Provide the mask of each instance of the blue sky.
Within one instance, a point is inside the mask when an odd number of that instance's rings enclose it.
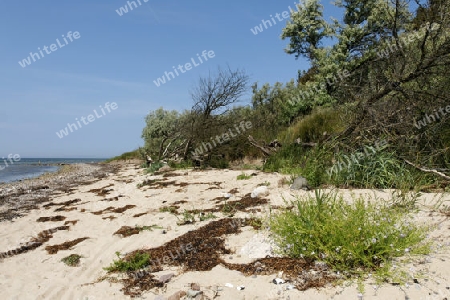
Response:
[[[279,38],[286,21],[279,22],[255,36],[250,30],[272,15],[288,10],[288,6],[294,7],[294,1],[243,0],[215,1],[194,0],[186,1],[140,1],[141,5],[129,12],[119,16],[116,10],[128,3],[123,0],[101,1],[51,1],[47,0],[37,1],[26,0],[22,1],[7,1],[2,4],[0,33],[2,38],[0,50],[1,67],[0,96],[2,100],[2,109],[0,113],[0,157],[18,153],[22,157],[76,157],[107,158],[135,149],[143,144],[141,136],[145,116],[152,110],[159,108],[182,110],[191,108],[192,103],[189,94],[200,76],[204,76],[222,66],[245,69],[253,82],[265,83],[286,82],[295,77],[299,69],[308,69],[308,63],[302,59],[297,60],[283,51],[288,42]],[[204,50],[214,50],[215,57],[158,87],[152,82],[175,66],[189,62]],[[40,48],[56,43],[57,38],[64,47],[42,57],[24,68],[18,63]],[[86,118],[95,111],[102,116],[59,139],[56,133],[82,117]],[[328,2],[324,2],[326,16],[339,17],[339,11]],[[99,107],[116,101],[118,108],[102,115]],[[67,36],[68,31],[79,32],[79,38],[65,44],[61,35]],[[250,91],[241,103],[248,104],[251,96]]]

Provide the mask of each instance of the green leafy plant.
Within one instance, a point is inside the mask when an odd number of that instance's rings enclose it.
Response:
[[[164,163],[159,161],[157,162],[153,162],[155,163],[149,164],[151,165],[147,168],[145,173],[153,173],[157,171],[162,167],[164,166]]]
[[[356,275],[375,270],[382,270],[385,274],[391,274],[386,269],[394,258],[412,254],[425,254],[430,252],[430,242],[424,241],[429,227],[415,224],[405,210],[384,203],[365,201],[361,198],[356,199],[352,204],[346,202],[340,197],[333,193],[326,193],[316,190],[315,195],[292,202],[294,210],[285,210],[273,215],[270,220],[270,227],[274,234],[280,253],[291,257],[325,261],[334,270],[343,271]]]
[[[249,175],[245,174],[246,173],[241,173],[241,174],[237,176],[237,180],[247,180],[251,178],[253,176]]]
[[[193,223],[195,222],[195,218],[194,214],[193,214],[190,212],[186,210],[184,210],[183,215],[183,221],[186,223]]]
[[[211,219],[213,219],[218,218],[211,212],[207,213],[209,214],[205,214],[201,212],[199,214],[199,220],[201,221],[205,221]]]
[[[60,260],[63,262],[67,265],[73,267],[78,266],[81,258],[83,257],[77,254],[72,254]]]
[[[150,255],[147,253],[142,253],[138,252],[133,256],[126,260],[120,257],[120,252],[116,252],[116,256],[118,257],[118,260],[113,260],[113,264],[112,262],[109,267],[104,268],[106,271],[111,272],[121,272],[134,271],[145,267],[149,265],[150,263]]]
[[[177,208],[173,206],[162,206],[164,207],[160,207],[159,210],[161,212],[168,212],[172,214],[177,214]]]
[[[234,216],[234,214],[236,211],[236,210],[235,206],[229,204],[226,200],[221,209],[221,212],[225,215],[229,216],[230,217]]]

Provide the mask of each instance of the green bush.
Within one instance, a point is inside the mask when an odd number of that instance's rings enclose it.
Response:
[[[319,186],[320,184],[327,183],[328,181],[326,170],[330,168],[332,154],[331,150],[319,146],[309,150],[306,150],[301,146],[297,144],[291,144],[283,147],[279,152],[268,158],[264,166],[263,170],[269,172],[279,172],[283,174],[289,174],[295,177],[300,175],[306,178],[311,186]]]
[[[105,161],[105,163],[112,162],[112,161],[125,160],[137,159],[142,160],[143,158],[141,151],[141,149],[137,149],[129,152],[126,152],[120,155],[109,159]]]
[[[162,167],[164,166],[164,163],[158,161],[153,163],[146,169],[146,173],[153,173],[157,171]]]
[[[336,162],[332,168],[328,169],[328,173],[330,178],[330,182],[338,186],[368,188],[410,188],[413,183],[413,177],[406,164],[398,159],[393,152],[378,151],[359,160],[349,161],[349,155],[345,155],[340,153],[335,156]],[[337,166],[344,161],[345,167],[341,168]]]
[[[327,194],[316,190],[316,194],[305,199],[300,199],[292,202],[295,208],[291,210],[286,210],[272,216],[270,220],[270,226],[281,254],[296,258],[301,258],[324,261],[334,270],[345,271],[355,274],[362,271],[372,271],[389,264],[392,259],[407,254],[424,254],[430,252],[430,244],[424,241],[428,228],[414,223],[404,210],[378,202],[366,202],[360,198],[355,200],[353,204],[346,203],[343,198],[331,193]]]
[[[181,162],[169,161],[168,164],[171,168],[178,169],[187,169],[192,167],[193,166],[192,161],[188,160],[182,160]]]

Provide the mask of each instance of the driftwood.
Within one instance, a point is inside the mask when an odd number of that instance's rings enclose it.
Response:
[[[409,161],[405,159],[404,160],[405,162],[414,167],[424,172],[432,173],[440,176],[448,180],[450,180],[450,177],[443,173],[433,169],[423,168],[425,167],[420,167],[415,165]]]
[[[273,152],[275,152],[277,151],[277,147],[281,147],[282,145],[276,140],[272,141],[269,145],[265,146],[266,145],[262,145],[255,141],[253,137],[250,134],[248,137],[250,144],[257,148],[261,150],[265,156],[269,156],[273,154]]]

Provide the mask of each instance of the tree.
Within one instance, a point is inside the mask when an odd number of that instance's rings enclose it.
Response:
[[[188,113],[181,114],[174,110],[170,111],[164,110],[162,107],[154,111],[152,111],[145,117],[146,124],[142,133],[142,137],[145,142],[144,148],[148,155],[156,157],[158,161],[176,155],[187,141],[183,137],[182,132],[179,128],[183,128],[183,124],[187,117]]]
[[[228,67],[224,70],[219,67],[217,74],[213,75],[210,73],[208,77],[204,78],[200,78],[199,82],[196,88],[191,92],[191,96],[194,102],[192,109],[195,113],[202,116],[207,120],[212,114],[224,113],[229,109],[232,104],[237,103],[239,99],[246,91],[249,78],[243,70],[232,70]]]
[[[297,5],[298,11],[296,12],[291,12],[291,19],[283,30],[281,37],[283,40],[290,37],[290,43],[285,50],[286,53],[295,55],[296,60],[299,56],[304,56],[313,61],[317,58],[315,52],[321,44],[323,38],[331,36],[333,30],[323,18],[323,6],[319,4],[318,0],[303,0],[303,5]]]

